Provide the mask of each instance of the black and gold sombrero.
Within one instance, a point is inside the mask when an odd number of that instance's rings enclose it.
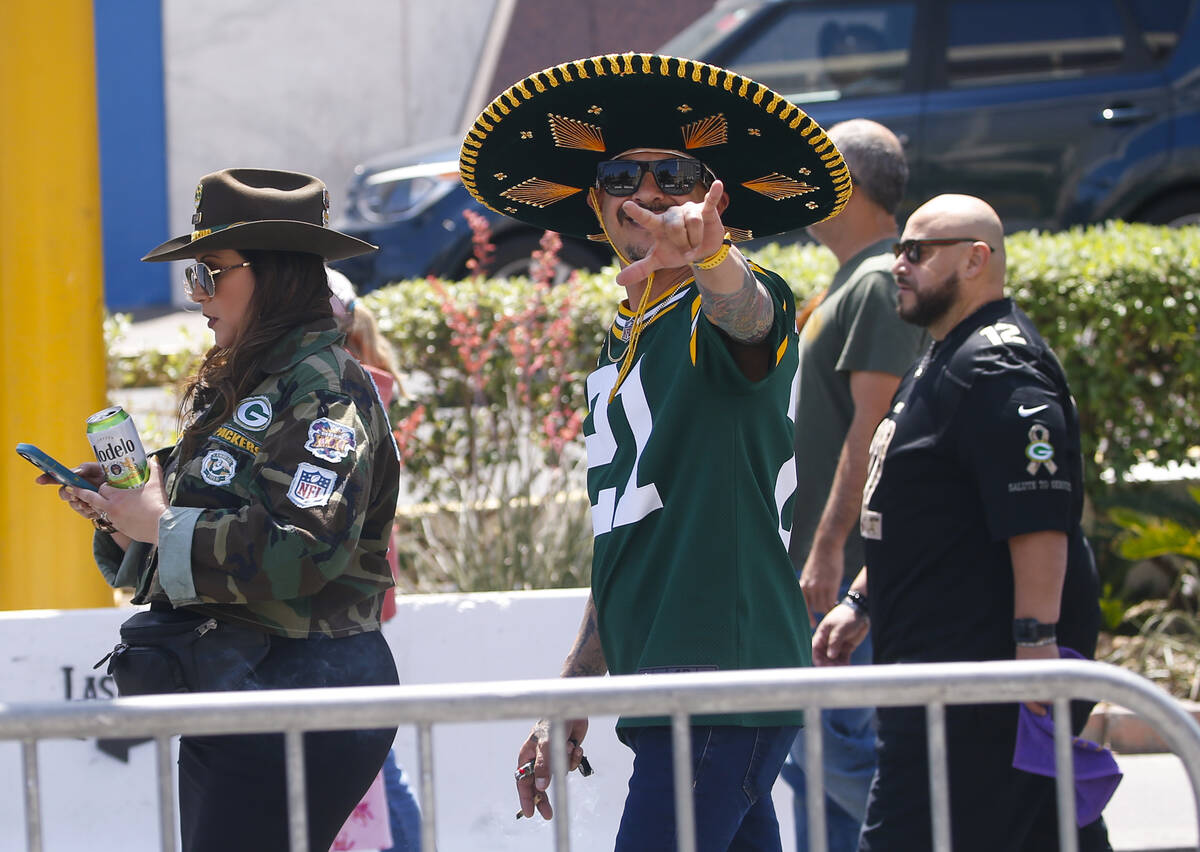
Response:
[[[478,201],[495,211],[548,230],[597,239],[598,221],[586,202],[589,187],[594,184],[596,164],[636,148],[676,149],[704,162],[723,181],[731,202],[721,217],[735,239],[749,239],[803,227],[838,214],[851,194],[850,176],[841,155],[816,122],[782,96],[744,76],[694,60],[629,52],[576,60],[535,73],[508,89],[483,110],[466,136],[459,159],[463,184]]]

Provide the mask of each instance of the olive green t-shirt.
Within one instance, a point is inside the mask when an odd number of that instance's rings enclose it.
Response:
[[[901,320],[897,314],[897,289],[890,270],[893,260],[890,239],[870,245],[839,268],[823,298],[801,330],[799,352],[799,389],[797,398],[795,448],[798,478],[789,551],[796,571],[802,570],[831,489],[842,448],[855,411],[850,388],[850,373],[860,371],[884,372],[901,377],[928,342],[924,330]],[[852,579],[863,566],[862,542],[856,525],[847,538],[844,550],[844,580]]]

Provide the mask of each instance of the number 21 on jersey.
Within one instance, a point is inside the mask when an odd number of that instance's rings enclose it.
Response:
[[[592,507],[593,533],[597,537],[618,527],[638,522],[664,505],[654,483],[638,485],[639,466],[653,429],[653,420],[640,375],[641,359],[639,359],[620,386],[612,404],[619,400],[634,439],[636,454],[624,488],[611,487],[600,490]],[[595,433],[585,436],[589,474],[595,468],[606,466],[613,462],[618,447],[609,418],[609,394],[618,377],[618,367],[614,364],[596,370],[587,378],[587,395]]]

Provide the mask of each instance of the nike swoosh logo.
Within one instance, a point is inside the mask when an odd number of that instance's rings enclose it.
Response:
[[[1049,407],[1047,403],[1030,408],[1027,408],[1022,405],[1018,407],[1018,414],[1022,417],[1029,417]]]

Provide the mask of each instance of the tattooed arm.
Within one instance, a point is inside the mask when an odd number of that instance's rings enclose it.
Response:
[[[593,599],[589,593],[583,617],[576,640],[563,666],[562,676],[566,677],[603,675],[607,673],[607,666],[598,632],[597,615]]]
[[[535,808],[546,819],[552,818],[553,812],[546,793],[551,777],[549,741],[549,721],[544,719],[536,723],[530,735],[519,750],[517,787],[522,814],[531,818]],[[589,596],[576,640],[564,663],[562,677],[601,676],[608,672],[597,628],[597,616],[593,598]],[[588,730],[588,719],[565,719],[567,744],[568,772],[577,769],[584,755],[581,744]],[[520,773],[520,768],[532,765],[532,773]]]
[[[774,316],[774,308],[770,294],[754,275],[745,259],[736,248],[731,248],[729,256],[723,263],[711,270],[702,270],[693,266],[696,282],[701,294],[701,307],[707,318],[737,343],[752,345],[763,341],[772,327]]]

